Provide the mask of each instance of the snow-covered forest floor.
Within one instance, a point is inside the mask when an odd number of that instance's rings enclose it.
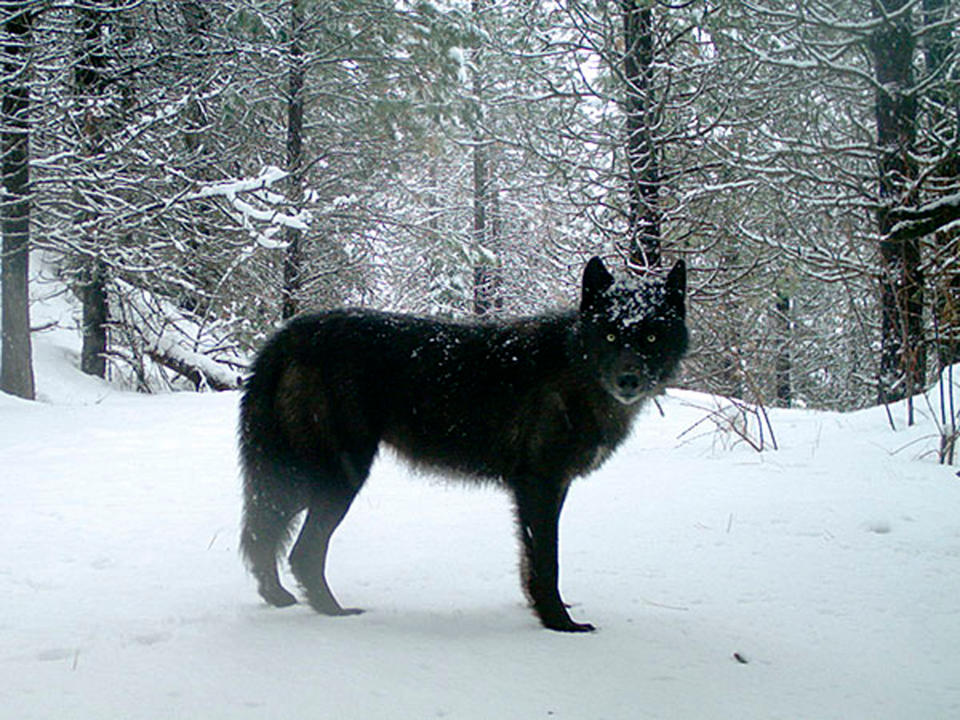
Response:
[[[236,393],[136,395],[82,376],[75,370],[74,334],[56,330],[38,336],[35,348],[40,404],[0,396],[0,717],[13,718],[456,718],[699,719],[960,718],[960,482],[954,468],[935,465],[936,429],[924,401],[917,426],[892,432],[883,408],[844,415],[800,410],[770,412],[780,450],[759,453],[703,419],[714,399],[677,391],[646,411],[630,441],[606,466],[572,488],[562,524],[562,588],[576,618],[598,624],[597,634],[572,636],[543,631],[521,599],[511,510],[505,495],[415,475],[385,453],[336,537],[331,552],[330,582],[344,603],[368,609],[361,617],[321,618],[302,606],[277,611],[262,604],[237,555],[239,487],[235,449]]]

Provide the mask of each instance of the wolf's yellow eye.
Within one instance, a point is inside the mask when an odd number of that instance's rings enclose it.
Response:
[[[606,336],[607,340],[612,343],[616,341],[616,335],[612,333],[611,333]]]
[[[654,343],[658,340],[656,334],[651,333],[651,334],[647,336],[647,339],[648,343]]]

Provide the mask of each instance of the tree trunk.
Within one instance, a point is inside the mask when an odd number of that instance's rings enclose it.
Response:
[[[298,208],[302,199],[303,187],[303,128],[304,106],[304,67],[302,38],[304,30],[303,23],[302,0],[291,0],[288,90],[287,106],[286,155],[290,201]],[[301,229],[286,226],[284,234],[286,246],[284,253],[281,317],[285,320],[291,318],[299,311],[301,290],[303,282],[303,239]]]
[[[473,168],[473,219],[472,228],[473,242],[476,258],[474,269],[474,314],[480,316],[485,315],[495,310],[497,306],[496,287],[496,265],[491,261],[493,233],[493,225],[490,210],[491,201],[488,174],[487,149],[484,145],[482,135],[478,132],[474,137],[472,162]]]
[[[185,108],[183,130],[183,145],[187,152],[187,162],[183,168],[197,184],[216,181],[220,159],[216,150],[216,141],[209,131],[214,119],[209,117],[200,98],[195,96],[190,98]],[[220,61],[211,51],[210,42],[214,21],[208,3],[192,0],[177,0],[182,19],[185,45],[193,59],[184,71],[195,77],[210,78],[215,72],[214,66]],[[190,230],[180,239],[192,252],[200,254],[207,253],[212,244],[217,245],[216,233],[219,213],[213,200],[199,199],[193,203],[190,220]],[[210,297],[216,295],[222,279],[221,275],[209,269],[200,269],[191,274],[195,279],[195,287],[184,287],[178,291],[178,305],[188,311],[203,316],[209,312]],[[194,92],[200,93],[199,85]]]
[[[780,407],[790,407],[792,400],[791,376],[792,366],[790,350],[792,335],[792,329],[790,299],[789,295],[783,290],[777,290],[774,312],[774,319],[776,330],[775,382],[776,398]]]
[[[208,9],[203,3],[195,0],[179,0],[178,5],[183,19],[187,46],[192,53],[201,54],[206,50],[207,38],[213,21]],[[187,128],[184,134],[184,142],[188,151],[195,153],[201,149],[201,131],[206,125],[203,109],[198,100],[194,99],[189,102],[186,113],[186,120]]]
[[[102,0],[75,8],[78,45],[74,68],[75,90],[84,113],[81,144],[85,156],[92,158],[102,154],[104,139],[103,118],[98,115],[100,111],[97,107],[108,85],[107,71],[108,16],[113,4],[112,0]],[[83,265],[79,274],[78,292],[82,310],[82,336],[81,369],[84,373],[106,378],[106,360],[108,348],[107,323],[109,319],[107,296],[107,266],[99,256],[82,259]],[[89,221],[96,210],[87,209],[81,212],[80,220]],[[87,238],[88,245],[96,246],[96,238]]]
[[[495,229],[491,211],[495,202],[491,182],[489,148],[483,126],[483,104],[482,59],[478,50],[473,57],[473,96],[475,105],[473,109],[473,139],[472,151],[473,197],[472,240],[475,257],[473,310],[475,315],[484,316],[502,307],[502,300],[498,297],[499,275],[498,263],[494,255]],[[483,7],[483,0],[472,0],[472,13],[478,24]]]
[[[653,84],[654,66],[654,39],[653,12],[648,3],[637,0],[621,0],[624,38],[624,74],[627,86],[625,100],[627,145],[629,213],[628,218],[628,251],[631,264],[640,268],[658,268],[661,264],[660,166],[653,132],[656,125],[656,107]]]
[[[0,355],[0,390],[31,400],[36,396],[32,365],[29,314],[29,250],[30,230],[29,127],[30,93],[27,77],[29,52],[31,48],[31,16],[22,3],[1,3],[0,10],[4,16],[4,32],[6,36],[3,70],[5,80],[2,102],[2,177],[3,183],[2,216],[2,345]]]
[[[716,317],[718,342],[715,348],[719,355],[719,361],[714,380],[719,394],[730,397],[745,399],[745,376],[741,349],[744,345],[742,322],[744,314],[741,297],[735,292],[727,292],[719,300],[719,310]],[[723,277],[728,277],[738,274],[741,263],[740,255],[741,247],[733,241],[726,241],[720,251],[718,272]]]
[[[923,46],[926,63],[927,74],[931,75],[943,71],[945,61],[949,58],[953,44],[952,36],[955,28],[945,21],[949,19],[949,0],[923,0],[922,5],[924,26],[930,29],[924,35],[924,42]],[[938,102],[949,101],[949,94],[946,89],[949,86],[945,83],[939,85],[939,89],[932,92],[933,99]]]
[[[916,134],[916,101],[911,94],[914,41],[909,13],[901,13],[884,21],[872,38],[875,77],[878,84],[875,101],[877,127],[879,190],[881,207],[878,213],[881,265],[881,352],[878,401],[885,403],[908,397],[923,386],[925,377],[925,356],[922,319],[924,289],[919,239],[893,240],[888,236],[894,224],[890,212],[893,208],[911,205],[910,183],[917,173],[911,158]],[[882,9],[875,5],[875,15],[880,17],[900,11],[909,0],[881,0]]]
[[[960,229],[939,229],[960,217],[960,206],[954,205],[938,206],[934,204],[926,221],[919,224],[918,235],[933,233],[938,255],[943,261],[937,275],[931,279],[934,293],[933,307],[936,349],[939,369],[960,361],[960,274],[953,263],[946,260],[957,255],[956,245],[960,234]],[[955,44],[953,38],[953,26],[947,22],[950,0],[923,0],[922,5],[924,26],[923,45],[927,79],[935,78],[929,97],[924,124],[949,137],[949,124],[954,123],[952,134],[955,142],[960,131],[951,115],[950,108],[951,99],[948,62]],[[960,156],[955,152],[949,154],[938,171],[935,194],[948,195],[960,191]]]
[[[191,363],[185,359],[169,352],[163,352],[159,348],[146,351],[150,358],[158,364],[169,369],[190,381],[198,392],[207,387],[216,391],[234,390],[241,386],[240,377],[234,382],[228,382],[224,378],[205,371],[203,367]]]
[[[82,334],[81,369],[84,373],[102,378],[106,378],[106,362],[108,343],[108,333],[109,311],[106,278],[107,272],[104,263],[95,260],[87,263],[82,273],[79,286],[82,309]]]

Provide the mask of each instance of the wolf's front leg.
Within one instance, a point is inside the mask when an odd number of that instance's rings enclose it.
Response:
[[[549,629],[567,632],[586,632],[596,629],[591,624],[574,622],[570,617],[560,595],[558,587],[558,534],[559,518],[569,483],[560,483],[532,478],[523,478],[513,483],[517,512],[518,530],[522,551],[521,564],[524,589],[542,624]]]

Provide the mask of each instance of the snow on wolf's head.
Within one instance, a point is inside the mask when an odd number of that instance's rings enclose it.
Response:
[[[686,273],[684,261],[679,259],[665,279],[633,277],[615,280],[599,258],[595,257],[588,262],[583,275],[580,311],[585,355],[595,369],[600,385],[618,401],[628,405],[661,392],[666,382],[676,370],[687,348],[688,336],[685,321]]]

